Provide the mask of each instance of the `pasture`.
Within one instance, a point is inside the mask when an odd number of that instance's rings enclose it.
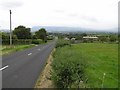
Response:
[[[53,65],[55,63],[56,65],[59,64],[57,69],[60,68],[62,68],[63,71],[64,66],[63,66],[65,63],[66,67],[70,61],[74,61],[80,63],[85,64],[83,78],[84,79],[80,79],[82,80],[84,85],[82,86],[79,85],[79,87],[97,88],[114,88],[118,87],[118,44],[114,44],[100,43],[83,43],[79,44],[73,44],[75,45],[61,47],[56,49],[56,53],[54,55]],[[76,81],[74,81],[70,87],[76,87]],[[53,66],[53,70],[55,71],[55,66]],[[75,75],[72,75],[72,77],[76,78]],[[53,73],[57,73],[57,71]],[[62,64],[61,62],[62,60]],[[61,63],[61,67],[60,65]]]
[[[36,46],[33,44],[29,44],[31,45],[12,45],[12,47],[9,46],[11,45],[0,45],[0,52],[1,50],[0,55],[7,55],[12,53],[15,52],[29,48],[34,47],[32,46]]]

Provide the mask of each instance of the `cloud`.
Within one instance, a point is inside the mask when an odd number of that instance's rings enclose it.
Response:
[[[64,13],[66,11],[62,10],[55,10],[56,13]]]
[[[72,13],[71,14],[67,14],[69,15],[67,16],[74,17],[78,16],[78,14]]]
[[[98,20],[96,18],[88,16],[82,16],[81,18],[84,20],[92,22],[98,22]]]
[[[23,6],[23,2],[19,1],[11,0],[12,1],[6,0],[8,1],[3,0],[2,2],[1,0],[0,6],[4,9],[8,9],[15,8]]]

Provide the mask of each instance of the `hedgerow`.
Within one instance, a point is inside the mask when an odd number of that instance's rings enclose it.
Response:
[[[73,47],[69,47],[67,46],[63,48],[57,48],[57,50],[55,54],[54,53],[54,57],[52,65],[52,79],[54,83],[57,86],[55,87],[62,88],[69,88],[73,87],[77,88],[75,87],[80,87],[80,82],[82,82],[80,81],[85,82],[85,78],[84,71],[85,73],[84,69],[86,66],[85,58],[77,52],[73,51],[72,48]]]
[[[71,45],[69,41],[63,40],[58,40],[56,44],[56,48],[61,47],[65,47],[63,46],[69,45],[70,46]]]

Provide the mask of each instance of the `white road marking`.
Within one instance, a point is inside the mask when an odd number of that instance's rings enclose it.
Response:
[[[37,50],[40,51],[40,49]]]
[[[1,71],[9,67],[8,65],[2,68],[0,68],[0,72]]]
[[[29,56],[33,53],[29,53],[28,56]]]

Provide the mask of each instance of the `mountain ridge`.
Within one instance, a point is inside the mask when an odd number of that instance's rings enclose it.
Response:
[[[65,32],[107,32],[114,33],[118,33],[118,28],[109,29],[103,30],[93,29],[85,28],[77,27],[73,27],[59,26],[35,26],[31,27],[31,32],[34,32],[42,28],[44,28],[48,31],[46,32],[62,32],[60,33]],[[8,32],[11,30],[7,29],[1,29],[0,31],[3,32]]]

